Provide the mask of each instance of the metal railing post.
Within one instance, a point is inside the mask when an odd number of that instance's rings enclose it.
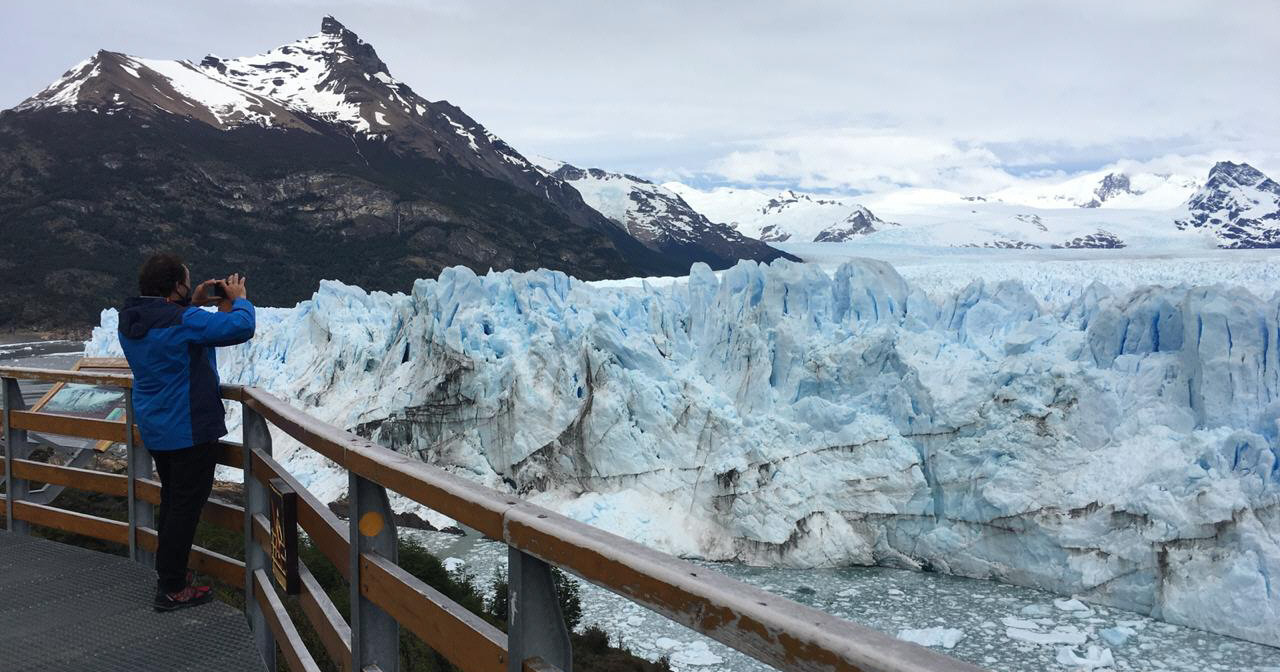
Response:
[[[561,670],[572,670],[572,649],[568,630],[561,611],[550,565],[513,547],[509,547],[508,583],[508,672],[522,672],[524,660],[537,657]]]
[[[141,477],[148,478],[152,477],[153,466],[150,454],[146,449],[137,445],[134,435],[134,413],[131,390],[125,390],[125,412],[127,468],[128,476],[127,487],[129,534],[129,554],[131,559],[149,567],[154,567],[154,554],[141,548],[137,542],[137,528],[142,527],[155,528],[155,514],[153,504],[136,498],[136,480]]]
[[[14,513],[14,503],[25,499],[28,492],[28,480],[15,478],[13,474],[13,459],[27,459],[30,455],[31,447],[27,440],[27,431],[17,430],[12,427],[10,414],[14,411],[25,410],[26,406],[18,381],[7,377],[3,380],[2,398],[3,410],[3,429],[5,440],[5,509],[7,529],[11,532],[22,534],[29,534],[30,525],[25,521],[16,520]]]
[[[398,672],[399,625],[397,621],[363,595],[360,557],[362,553],[378,554],[394,563],[398,561],[397,531],[385,488],[350,471],[348,497],[350,553],[350,613],[352,664],[353,670],[365,670],[373,665],[382,672]]]
[[[243,431],[243,462],[245,509],[245,610],[255,643],[268,670],[276,670],[276,643],[265,614],[255,598],[254,581],[254,571],[264,569],[269,575],[272,570],[266,551],[257,544],[253,535],[254,514],[270,515],[268,489],[254,477],[252,471],[252,455],[254,450],[258,450],[269,456],[272,452],[271,436],[265,418],[242,403]],[[264,590],[275,590],[270,586],[264,586]]]

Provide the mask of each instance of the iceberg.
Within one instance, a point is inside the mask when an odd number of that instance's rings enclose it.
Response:
[[[663,550],[692,557],[799,568],[870,564],[937,571],[1034,587],[1264,644],[1280,646],[1280,292],[1265,298],[1235,286],[1142,286],[1119,292],[1084,280],[1060,302],[1043,304],[1018,281],[981,282],[931,297],[883,261],[859,259],[827,272],[812,264],[743,262],[719,274],[696,264],[687,279],[622,286],[588,284],[553,271],[475,273],[454,267],[400,295],[372,292],[330,281],[293,309],[260,309],[258,334],[251,342],[219,353],[223,381],[265,388],[316,415],[402,452]],[[276,453],[319,498],[341,496],[347,479],[337,468],[277,434]],[[91,355],[118,353],[115,312],[107,310],[86,349]]]

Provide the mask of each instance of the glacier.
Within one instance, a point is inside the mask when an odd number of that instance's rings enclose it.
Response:
[[[260,309],[258,335],[249,343],[219,352],[223,381],[265,388],[323,419],[496,488],[513,491],[588,523],[683,556],[800,568],[871,564],[940,572],[1030,586],[1268,645],[1280,644],[1280,291],[1263,297],[1239,286],[1142,286],[1118,291],[1093,281],[1059,303],[1040,302],[1019,280],[975,281],[954,291],[927,293],[884,261],[855,258],[828,271],[815,264],[743,262],[719,275],[697,264],[686,279],[621,286],[580,282],[556,271],[475,273],[455,267],[401,295],[372,292],[330,281],[294,309]],[[318,497],[337,498],[347,481],[338,468],[276,433],[276,453]],[[108,310],[87,346],[87,354],[118,354],[115,312]]]

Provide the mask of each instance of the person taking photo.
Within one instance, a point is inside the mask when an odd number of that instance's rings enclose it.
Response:
[[[162,485],[155,564],[158,579],[153,608],[161,612],[204,604],[213,598],[210,586],[196,585],[187,564],[199,518],[212,489],[220,438],[227,433],[214,348],[241,344],[253,337],[256,324],[254,307],[247,298],[244,278],[235,273],[223,280],[207,280],[192,288],[190,271],[178,256],[158,253],[146,260],[139,273],[140,296],[128,300],[119,315],[119,340],[134,377],[131,393],[135,420],[144,446],[152,457]],[[216,304],[217,313],[203,309]]]

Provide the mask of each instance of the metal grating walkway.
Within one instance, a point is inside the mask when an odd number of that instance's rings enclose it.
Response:
[[[167,613],[155,613],[151,606],[155,588],[154,572],[127,559],[45,540],[0,531],[0,650],[4,672],[64,671],[123,672],[165,671],[263,672],[264,667],[254,647],[244,614],[218,601],[198,607]]]

